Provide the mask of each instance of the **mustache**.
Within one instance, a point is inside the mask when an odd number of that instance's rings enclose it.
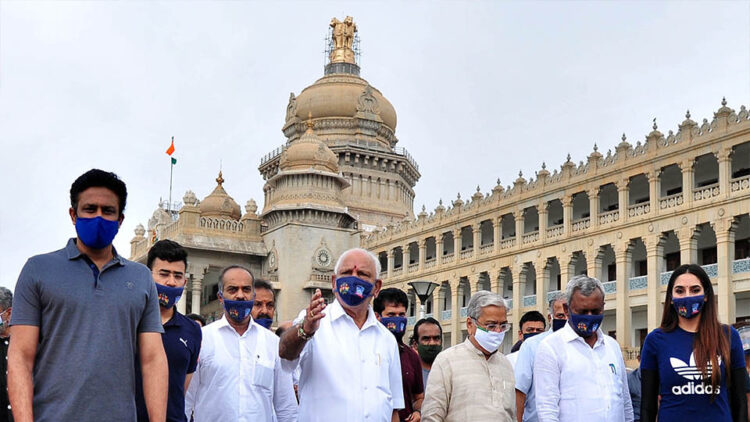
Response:
[[[273,319],[273,317],[265,313],[261,313],[260,315],[259,313],[256,319],[261,319],[265,318],[269,319]]]

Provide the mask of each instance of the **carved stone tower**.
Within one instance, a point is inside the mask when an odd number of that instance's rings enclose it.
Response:
[[[414,187],[420,176],[416,162],[405,149],[396,147],[398,140],[395,134],[397,119],[393,106],[380,92],[359,76],[360,69],[357,63],[357,28],[350,16],[342,22],[334,17],[330,25],[328,56],[329,62],[325,67],[325,75],[298,95],[290,94],[283,131],[288,141],[282,147],[264,157],[259,168],[265,180],[272,182],[282,170],[283,160],[298,143],[305,142],[305,133],[309,130],[325,145],[326,155],[330,152],[337,163],[337,170],[346,184],[341,184],[340,201],[348,214],[358,222],[358,228],[365,230],[413,218]],[[280,196],[288,197],[285,187],[277,183],[267,183],[265,189],[265,201],[264,216],[272,212],[273,205]],[[303,203],[313,204],[316,198],[306,198]],[[293,201],[289,197],[286,206],[291,206]],[[319,205],[329,206],[327,200]],[[308,119],[313,125],[308,129]],[[267,221],[270,229],[273,222]]]

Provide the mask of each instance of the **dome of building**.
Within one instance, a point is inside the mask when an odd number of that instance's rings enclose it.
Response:
[[[216,180],[217,186],[212,193],[202,200],[199,205],[200,215],[206,217],[217,217],[230,218],[235,220],[239,220],[241,216],[241,210],[239,205],[227,194],[222,185],[224,181],[221,170]]]
[[[304,89],[296,98],[296,117],[303,121],[310,114],[313,119],[326,118],[351,118],[364,109],[368,109],[373,114],[379,115],[383,123],[393,131],[396,129],[397,119],[395,110],[391,103],[376,89],[370,86],[368,82],[357,75],[342,73],[334,73],[322,77],[312,85]]]
[[[299,170],[307,170],[311,169],[338,174],[338,158],[320,139],[316,137],[313,131],[313,122],[309,119],[307,123],[307,130],[300,139],[294,142],[283,152],[279,164],[280,171]]]

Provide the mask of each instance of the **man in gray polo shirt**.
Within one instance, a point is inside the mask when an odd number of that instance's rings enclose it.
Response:
[[[8,360],[8,380],[10,400],[16,422],[47,421],[135,421],[135,356],[138,352],[143,372],[143,384],[150,421],[165,421],[168,372],[161,336],[162,329],[156,289],[149,271],[145,266],[127,260],[118,255],[111,243],[122,222],[127,193],[125,185],[114,173],[93,169],[78,178],[70,189],[71,205],[69,213],[77,234],[63,249],[30,258],[23,268],[16,285],[11,322],[11,342]]]

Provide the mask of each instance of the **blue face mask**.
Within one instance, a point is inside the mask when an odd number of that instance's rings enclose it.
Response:
[[[586,338],[594,334],[601,325],[604,316],[600,314],[601,315],[576,314],[571,310],[569,311],[570,317],[570,322],[573,329],[579,336]]]
[[[535,332],[531,333],[524,333],[523,336],[523,341],[525,341],[541,333]]]
[[[397,317],[381,317],[380,321],[397,339],[400,344],[406,331],[407,319],[406,317],[395,316]]]
[[[349,306],[357,306],[364,302],[371,294],[374,288],[373,284],[354,276],[336,278],[336,289],[343,302]]]
[[[172,287],[156,283],[157,292],[160,306],[167,308],[172,308],[179,300],[183,292],[184,287]]]
[[[692,296],[680,298],[672,298],[673,306],[679,315],[685,318],[689,319],[699,314],[700,313],[705,302],[704,299],[704,295],[699,295],[697,296]]]
[[[568,320],[564,319],[557,319],[553,318],[552,321],[552,326],[553,332],[558,330],[564,327]]]
[[[119,223],[117,220],[113,221],[105,219],[100,216],[92,218],[87,218],[77,217],[75,225],[78,238],[85,245],[93,249],[103,249],[111,244],[119,229]]]
[[[234,321],[238,323],[242,322],[249,316],[254,305],[254,300],[246,301],[240,301],[228,300],[224,298],[220,292],[219,297],[223,298],[223,304],[226,316]]]
[[[257,318],[259,319],[254,319],[255,322],[267,329],[271,329],[270,328],[273,322],[273,318]]]

